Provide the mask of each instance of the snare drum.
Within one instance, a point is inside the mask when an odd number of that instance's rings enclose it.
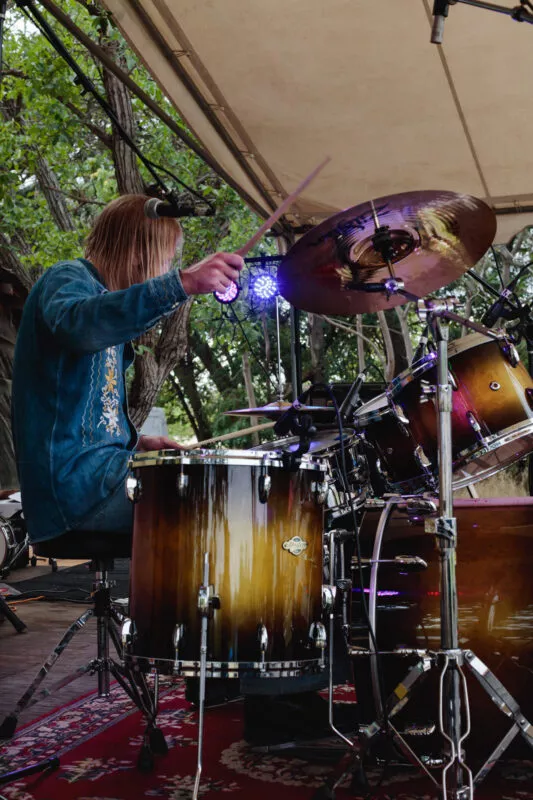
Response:
[[[310,440],[308,455],[322,459],[327,467],[328,491],[325,504],[333,519],[349,512],[352,502],[358,508],[363,501],[368,484],[366,472],[366,461],[363,454],[360,439],[351,428],[343,429],[344,459],[338,428],[316,431]],[[259,446],[258,450],[267,449],[281,453],[297,451],[300,445],[300,437],[289,437],[284,439],[268,442]]]
[[[137,454],[132,460],[128,494],[135,501],[127,655],[144,669],[155,665],[164,673],[199,677],[201,636],[200,594],[204,583],[204,556],[208,556],[211,611],[208,626],[207,677],[285,677],[320,671],[324,666],[325,630],[322,620],[322,540],[326,466],[320,459],[304,456],[297,470],[286,471],[277,453],[256,451],[196,451],[178,454],[174,451]]]
[[[519,359],[513,346],[502,336],[498,340],[476,333],[449,343],[448,352],[453,405],[451,418],[452,432],[453,488],[458,489],[491,476],[533,451],[533,380]],[[436,353],[430,353],[392,381],[386,393],[358,410],[356,421],[379,454],[383,471],[396,491],[411,492],[435,487],[438,470],[438,424],[433,391],[436,381]]]
[[[416,494],[429,488],[434,481],[433,471],[422,464],[418,445],[408,425],[401,421],[401,415],[398,409],[393,409],[388,395],[384,393],[361,405],[357,411],[355,421],[362,434],[369,462],[376,466],[371,472],[371,481],[379,485],[373,486],[377,496],[386,491],[398,492],[405,494]]]

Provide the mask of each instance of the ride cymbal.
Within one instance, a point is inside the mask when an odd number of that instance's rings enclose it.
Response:
[[[285,255],[278,270],[278,282],[281,295],[297,308],[314,313],[351,315],[390,308],[408,301],[404,294],[388,294],[384,291],[367,291],[368,284],[375,286],[391,277],[386,257],[390,260],[394,277],[403,282],[405,291],[421,297],[457,279],[480,259],[493,241],[496,230],[496,218],[492,209],[484,202],[472,196],[443,191],[417,191],[382,197],[345,210],[329,218],[304,235]]]
[[[276,401],[261,407],[256,407],[226,411],[223,415],[238,416],[263,416],[272,419],[278,419],[292,404],[285,401]],[[333,406],[328,407],[324,406],[312,406],[302,405],[297,409],[297,413],[323,414],[326,413],[331,415],[335,413]]]

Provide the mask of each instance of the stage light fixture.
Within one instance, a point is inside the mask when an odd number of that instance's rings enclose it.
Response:
[[[250,289],[252,294],[256,299],[264,301],[270,300],[276,297],[279,293],[276,279],[268,273],[261,273],[254,277],[250,284]]]
[[[213,292],[214,295],[218,302],[224,305],[234,302],[240,293],[241,289],[236,282],[232,281],[225,291],[217,291]]]

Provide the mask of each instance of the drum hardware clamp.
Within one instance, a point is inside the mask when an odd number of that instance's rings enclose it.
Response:
[[[259,624],[257,628],[257,636],[259,644],[260,653],[260,657],[261,663],[265,663],[266,658],[266,654],[268,647],[269,641],[268,630],[264,624]]]
[[[265,504],[269,498],[272,486],[272,480],[270,475],[268,474],[267,455],[265,455],[261,461],[260,472],[258,483],[258,494],[260,503]]]
[[[129,500],[133,503],[137,503],[140,499],[142,492],[142,484],[140,478],[130,473],[126,479],[126,493]]]

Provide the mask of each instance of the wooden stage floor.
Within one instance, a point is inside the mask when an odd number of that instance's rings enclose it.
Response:
[[[11,710],[37,673],[42,664],[69,626],[89,606],[80,603],[64,602],[33,601],[20,603],[15,610],[20,619],[27,625],[27,632],[17,633],[9,621],[5,620],[0,623],[0,721]],[[44,689],[85,664],[96,655],[96,621],[90,620],[83,630],[79,630],[42,685]],[[20,724],[26,723],[96,688],[96,676],[86,675],[30,707],[20,716]],[[3,581],[16,588],[15,580],[25,580],[51,570],[49,565],[14,569]],[[59,561],[59,569],[82,563],[78,561]]]

